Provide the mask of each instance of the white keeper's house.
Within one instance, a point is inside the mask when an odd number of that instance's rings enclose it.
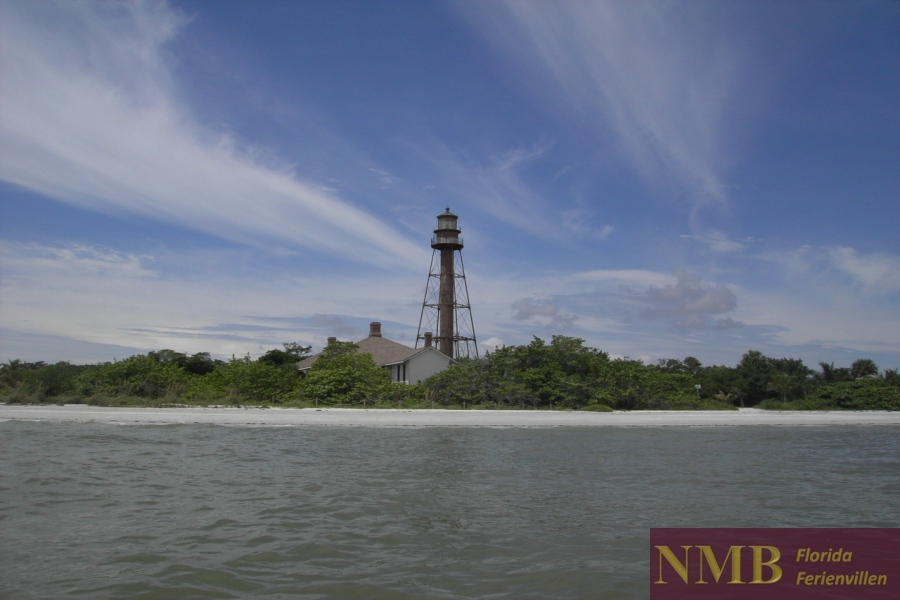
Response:
[[[370,354],[376,365],[389,371],[392,382],[407,383],[418,383],[437,373],[441,372],[456,361],[441,352],[432,345],[432,334],[426,333],[424,337],[425,343],[423,348],[411,348],[381,336],[381,322],[371,322],[369,336],[357,342],[358,352]],[[302,372],[308,371],[320,355],[316,354],[303,359],[297,363],[298,370]],[[328,344],[338,340],[334,337],[328,337]]]

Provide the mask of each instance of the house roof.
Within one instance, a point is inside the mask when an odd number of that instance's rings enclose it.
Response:
[[[429,348],[423,348],[415,349],[379,336],[370,336],[356,343],[358,347],[358,352],[370,354],[377,366],[383,366],[400,363],[409,359],[416,354],[429,350]],[[302,371],[309,369],[322,353],[307,357],[297,363],[297,368]],[[431,350],[438,351],[432,347]]]

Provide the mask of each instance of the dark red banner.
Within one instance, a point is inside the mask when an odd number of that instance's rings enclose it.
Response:
[[[650,531],[650,600],[698,599],[726,598],[735,600],[822,599],[886,600],[900,598],[900,529],[874,528],[824,529],[691,529],[657,528]]]

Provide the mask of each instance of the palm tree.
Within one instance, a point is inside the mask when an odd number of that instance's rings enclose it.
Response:
[[[853,379],[859,379],[871,376],[877,376],[879,371],[875,362],[870,359],[857,359],[851,366],[850,372]]]
[[[767,388],[770,390],[780,394],[783,402],[787,402],[787,397],[794,385],[794,379],[789,375],[781,371],[776,371],[770,378]]]
[[[734,399],[735,399],[735,395],[731,393],[727,393],[720,390],[715,394],[714,393],[713,398],[718,401],[727,404],[731,405]]]
[[[851,380],[851,373],[850,369],[844,368],[835,368],[833,363],[820,362],[819,364],[822,371],[820,374],[816,374],[815,376],[821,383],[828,384]]]

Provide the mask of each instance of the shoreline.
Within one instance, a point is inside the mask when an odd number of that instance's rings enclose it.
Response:
[[[182,424],[213,424],[235,426],[322,426],[345,427],[468,427],[483,428],[610,427],[716,427],[751,426],[900,425],[900,412],[878,411],[768,411],[746,407],[737,411],[619,411],[604,413],[569,411],[411,409],[303,408],[271,408],[201,407],[165,408],[99,407],[86,405],[0,405],[0,421],[92,422],[97,423],[147,425]]]

